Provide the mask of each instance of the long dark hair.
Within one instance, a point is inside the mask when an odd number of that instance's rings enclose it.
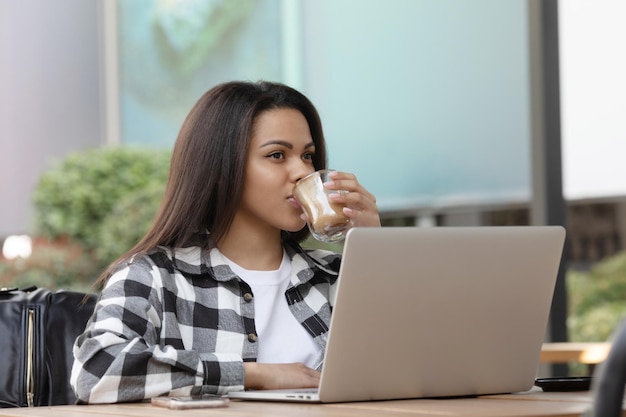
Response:
[[[243,194],[248,149],[255,121],[260,114],[271,109],[288,108],[300,111],[307,121],[315,147],[313,164],[316,170],[326,168],[326,150],[320,117],[312,102],[298,91],[284,84],[262,81],[254,83],[235,81],[218,85],[206,92],[195,104],[183,123],[173,149],[169,176],[164,197],[151,228],[133,248],[110,265],[98,280],[97,284],[103,284],[117,265],[134,255],[144,253],[159,245],[174,248],[183,246],[194,234],[209,230],[214,241],[219,241],[227,232],[233,220]],[[304,226],[300,231],[290,234],[297,242],[305,239],[310,232]]]

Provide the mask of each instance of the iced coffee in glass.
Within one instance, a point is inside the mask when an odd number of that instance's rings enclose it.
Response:
[[[330,200],[328,196],[333,193],[341,193],[346,191],[328,190],[323,186],[324,182],[332,181],[327,174],[333,170],[321,170],[312,173],[298,181],[294,188],[293,194],[295,198],[301,206],[308,218],[308,226],[314,238],[323,242],[334,242],[344,239],[348,229],[352,226],[352,222],[343,212],[343,205],[337,203]]]

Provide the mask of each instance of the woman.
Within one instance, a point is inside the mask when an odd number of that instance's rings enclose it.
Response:
[[[75,344],[71,382],[80,403],[103,403],[133,401],[165,394],[178,395],[227,392],[232,390],[316,387],[318,383],[332,306],[331,294],[336,283],[340,256],[323,250],[304,251],[298,243],[308,236],[305,219],[291,193],[296,181],[311,172],[325,168],[326,152],[320,119],[309,99],[290,87],[274,83],[229,82],[217,86],[200,97],[181,127],[173,152],[167,188],[154,224],[141,241],[105,271],[99,281],[105,285],[90,322]],[[349,192],[332,194],[356,226],[381,226],[375,198],[361,186],[353,174],[336,172],[326,187]]]

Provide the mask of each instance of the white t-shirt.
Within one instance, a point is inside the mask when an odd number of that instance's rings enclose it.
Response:
[[[321,350],[312,337],[298,321],[289,310],[285,294],[291,275],[291,259],[283,252],[283,258],[279,270],[266,271],[246,270],[227,258],[228,266],[251,287],[254,298],[255,308],[255,322],[258,339],[258,353],[257,362],[264,363],[289,363],[300,362],[310,367],[314,367]]]

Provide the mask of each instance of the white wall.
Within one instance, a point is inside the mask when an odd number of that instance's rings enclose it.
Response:
[[[561,93],[563,152],[563,168],[564,190],[567,199],[626,196],[626,91],[626,3],[622,0],[566,0],[559,3],[560,26]]]
[[[72,150],[96,146],[101,143],[99,33],[98,3],[94,1],[74,0],[0,0],[0,236],[31,231],[32,208],[30,204],[31,192],[42,171]]]

